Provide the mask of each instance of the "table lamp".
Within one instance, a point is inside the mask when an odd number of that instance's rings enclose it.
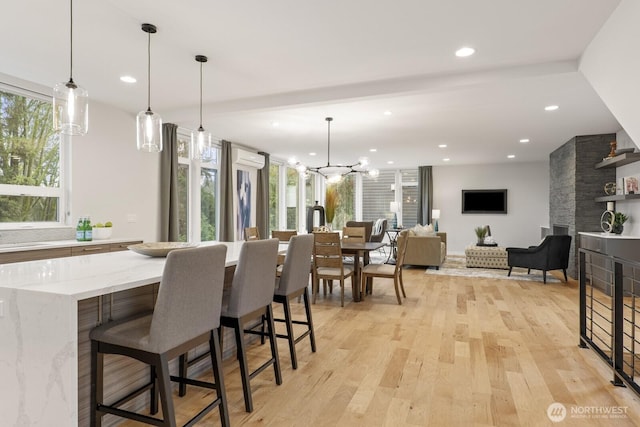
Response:
[[[398,225],[397,220],[397,214],[399,211],[399,203],[394,201],[390,203],[390,211],[394,214],[392,224],[392,228],[396,230]]]
[[[434,231],[437,232],[438,232],[438,219],[440,219],[440,210],[438,209],[433,209],[432,212],[432,218],[434,222]]]

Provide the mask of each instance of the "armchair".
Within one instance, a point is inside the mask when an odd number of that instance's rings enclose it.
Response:
[[[400,234],[401,237],[407,237],[407,242],[404,257],[404,265],[435,266],[437,270],[444,263],[446,256],[446,242],[447,236],[445,232],[439,232],[432,236],[421,236],[411,235],[409,230],[403,230]]]
[[[571,236],[565,235],[549,235],[537,246],[532,246],[528,248],[518,248],[508,247],[506,250],[508,255],[509,277],[513,267],[518,267],[527,268],[529,274],[531,269],[542,270],[543,274],[543,282],[546,283],[546,272],[552,270],[557,270],[562,269],[566,283],[567,277],[566,270],[568,266],[569,257],[569,253],[571,245]]]

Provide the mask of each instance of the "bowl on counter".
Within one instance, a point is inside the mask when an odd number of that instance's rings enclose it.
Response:
[[[92,238],[95,240],[100,240],[109,239],[111,236],[113,227],[94,227],[92,230]]]

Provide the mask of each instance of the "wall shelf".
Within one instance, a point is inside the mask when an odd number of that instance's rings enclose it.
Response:
[[[624,153],[602,161],[596,164],[595,167],[596,169],[607,168],[613,168],[640,161],[640,152],[636,153]]]
[[[594,200],[597,202],[602,202],[619,201],[635,199],[640,199],[640,194],[629,194],[625,195],[615,195],[596,197]]]

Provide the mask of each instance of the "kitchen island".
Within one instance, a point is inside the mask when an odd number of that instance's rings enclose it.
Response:
[[[129,251],[114,252],[0,265],[0,395],[0,412],[3,426],[70,426],[85,425],[89,409],[78,403],[89,399],[84,396],[87,384],[82,385],[82,379],[88,376],[88,356],[86,349],[88,330],[111,317],[111,309],[116,312],[115,318],[152,308],[166,259],[149,257]],[[235,266],[243,242],[223,243],[228,247],[226,267]]]

